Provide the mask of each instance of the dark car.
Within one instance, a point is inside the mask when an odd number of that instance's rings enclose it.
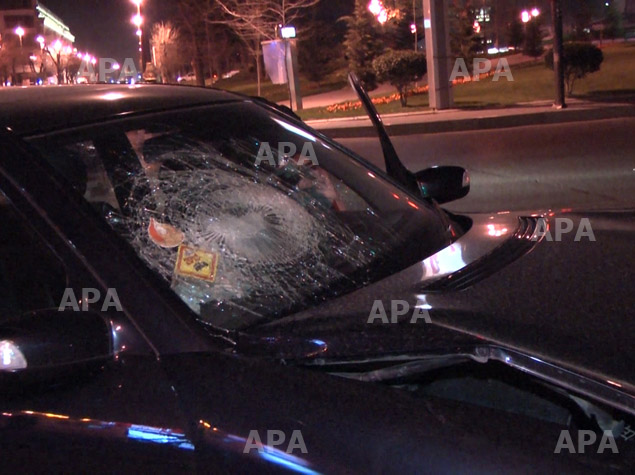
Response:
[[[430,168],[414,174],[405,169],[383,135],[387,173],[303,124],[292,112],[261,100],[210,89],[146,85],[96,86],[0,90],[0,388],[0,457],[6,470],[108,472],[158,469],[162,472],[276,471],[317,472],[621,472],[635,466],[635,376],[632,265],[635,224],[633,211],[556,215],[547,211],[456,215],[439,205],[465,195],[469,187],[466,171],[455,167]],[[578,240],[572,232],[555,241],[549,236],[559,218],[573,220],[591,216],[595,242]],[[574,328],[561,323],[572,314],[578,317]]]

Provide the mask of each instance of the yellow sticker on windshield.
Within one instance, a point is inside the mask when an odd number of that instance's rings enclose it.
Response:
[[[181,244],[178,249],[177,258],[175,268],[175,273],[182,276],[195,278],[211,282],[215,281],[217,266],[219,255],[216,253],[194,248],[187,245]]]

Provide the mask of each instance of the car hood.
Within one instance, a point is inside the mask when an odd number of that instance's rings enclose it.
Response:
[[[635,219],[635,211],[579,212],[545,212],[473,214],[471,229],[448,248],[395,275],[319,307],[254,329],[239,344],[239,351],[262,353],[268,351],[273,357],[308,359],[319,361],[415,358],[425,354],[450,354],[493,357],[506,363],[523,361],[543,367],[537,373],[550,367],[551,380],[585,380],[584,385],[600,385],[627,396],[621,408],[635,411],[635,353],[630,342],[635,334],[634,294],[631,289]],[[407,302],[411,311],[395,318],[390,309],[395,301],[399,310]],[[382,302],[387,318],[369,318],[373,311],[377,315],[377,300]],[[428,318],[412,319],[416,306],[418,315],[425,311]],[[567,233],[557,233],[570,225],[573,229]],[[527,371],[528,364],[517,364]]]
[[[635,332],[635,295],[632,290],[635,226],[635,212],[590,212],[586,213],[548,213],[549,232],[530,252],[484,279],[474,282],[463,290],[432,293],[427,296],[430,306],[440,309],[434,320],[444,328],[453,328],[519,349],[536,356],[595,375],[618,387],[628,387],[632,391],[635,380],[635,353],[631,340]],[[576,230],[589,223],[593,236],[579,236]],[[557,236],[557,229],[568,226],[567,222],[573,224],[573,231]]]

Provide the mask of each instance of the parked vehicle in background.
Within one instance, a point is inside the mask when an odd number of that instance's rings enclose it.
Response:
[[[184,82],[185,83],[193,82],[192,83],[196,81],[196,74],[193,72],[189,72],[191,73],[188,73],[183,76],[179,76],[176,80],[180,83]]]

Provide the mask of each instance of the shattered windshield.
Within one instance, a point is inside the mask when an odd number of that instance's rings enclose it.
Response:
[[[148,116],[37,139],[36,143],[49,160],[131,246],[145,263],[160,275],[203,322],[226,328],[242,328],[252,324],[269,321],[361,287],[428,256],[449,243],[442,215],[433,205],[415,199],[381,177],[381,173],[317,137],[293,120],[246,101]]]

